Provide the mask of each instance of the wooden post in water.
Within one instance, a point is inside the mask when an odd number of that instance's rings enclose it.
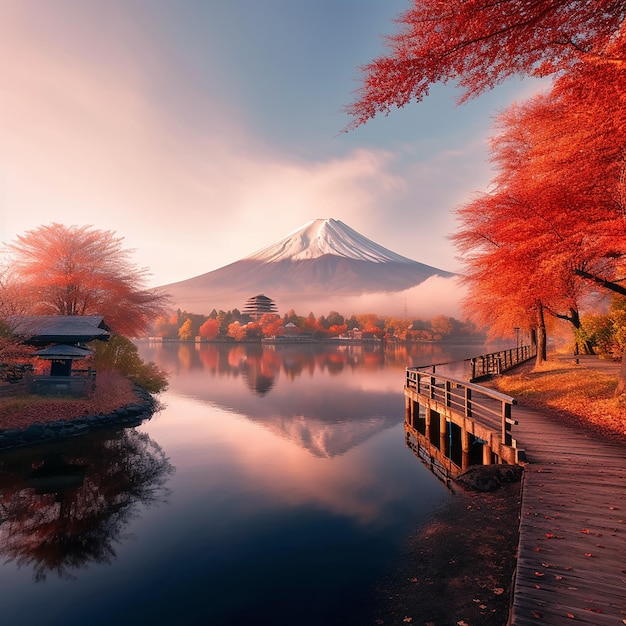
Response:
[[[485,442],[483,445],[483,465],[487,465],[491,464],[492,450],[491,446],[489,445]]]
[[[412,399],[407,395],[405,395],[405,422],[411,426],[414,426],[414,403]]]
[[[439,426],[440,444],[439,448],[442,454],[446,454],[448,438],[447,440],[447,422],[444,415],[440,414],[439,419]]]
[[[470,443],[470,439],[468,431],[464,427],[461,432],[462,461],[461,466],[463,471],[469,467]]]

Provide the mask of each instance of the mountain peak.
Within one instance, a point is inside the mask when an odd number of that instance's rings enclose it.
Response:
[[[269,262],[275,262],[287,260],[300,260],[313,259],[328,255],[378,263],[396,262],[405,263],[414,263],[409,259],[397,254],[383,247],[360,234],[339,220],[331,218],[312,220],[300,228],[290,233],[283,239],[254,253],[246,258],[250,260]]]

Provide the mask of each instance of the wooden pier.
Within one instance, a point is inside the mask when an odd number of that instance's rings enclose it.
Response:
[[[421,434],[433,444],[442,455],[454,463],[455,468],[448,464],[451,475],[468,468],[469,464],[518,463],[523,456],[511,434],[511,428],[515,422],[511,415],[511,408],[515,402],[513,398],[499,392],[443,375],[416,368],[408,368],[406,372],[405,392],[406,412],[405,423],[409,433]],[[476,446],[479,446],[480,456],[476,458]]]
[[[626,452],[623,445],[581,428],[552,420],[539,411],[517,405],[514,399],[485,388],[441,375],[431,368],[408,368],[405,386],[407,444],[450,487],[451,479],[470,464],[525,462],[520,522],[520,538],[511,612],[507,626],[583,624],[589,626],[626,625]],[[485,370],[502,368],[504,359],[478,357],[473,363],[485,364]],[[476,444],[482,447],[482,458],[475,453]],[[455,440],[462,453],[454,455]],[[480,371],[472,368],[472,376]]]
[[[521,514],[519,551],[510,626],[585,624],[589,626],[623,625],[626,621],[626,456],[624,446],[576,427],[553,422],[540,412],[517,406],[515,412],[518,424],[514,428],[515,435],[524,445],[528,463],[525,468]]]

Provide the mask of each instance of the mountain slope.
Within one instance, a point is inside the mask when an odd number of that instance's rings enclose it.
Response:
[[[414,263],[414,261],[390,251],[360,234],[339,220],[329,218],[312,220],[299,229],[289,234],[283,239],[250,255],[247,259],[266,262],[276,262],[286,260],[295,261],[319,258],[328,255],[349,259],[378,263],[394,262],[405,263]]]
[[[288,308],[314,310],[313,305],[319,310],[327,312],[333,296],[361,296],[374,293],[396,293],[405,291],[423,283],[432,277],[453,278],[454,274],[412,260],[392,252],[358,233],[340,221],[332,219],[312,221],[278,241],[240,260],[213,271],[163,287],[171,295],[174,306],[198,313],[207,313],[214,308],[232,309],[241,307],[247,298],[262,293],[274,299],[282,311]]]

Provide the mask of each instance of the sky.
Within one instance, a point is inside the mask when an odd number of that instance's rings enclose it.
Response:
[[[412,104],[349,132],[342,132],[350,121],[344,111],[359,85],[359,67],[384,51],[384,36],[396,32],[395,20],[410,4],[404,0],[0,0],[0,242],[8,243],[27,231],[52,222],[114,231],[138,267],[148,270],[147,286],[161,286],[212,271],[274,243],[314,218],[335,218],[395,253],[451,272],[463,269],[449,236],[456,228],[454,209],[488,186],[493,173],[488,162],[488,141],[496,113],[537,91],[537,82],[513,80],[460,107],[454,86],[435,86],[425,102]]]

